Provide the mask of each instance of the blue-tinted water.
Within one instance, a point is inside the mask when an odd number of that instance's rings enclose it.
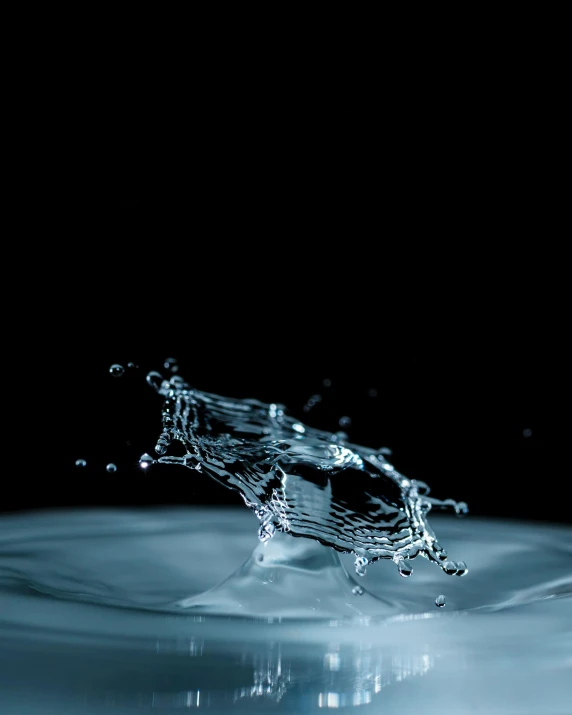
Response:
[[[435,514],[440,507],[464,515],[467,505],[430,497],[428,485],[408,479],[387,461],[387,452],[353,444],[341,433],[325,433],[291,418],[281,405],[230,399],[194,390],[178,376],[172,362],[168,381],[156,372],[147,378],[161,395],[163,428],[154,453],[142,456],[141,468],[151,480],[155,462],[170,463],[186,479],[215,479],[242,495],[245,508],[190,508],[58,510],[0,517],[0,712],[15,715],[205,711],[223,714],[235,712],[310,714],[331,710],[376,713],[561,715],[572,712],[572,528]],[[80,475],[85,461],[73,457]],[[113,379],[125,372],[113,365]]]
[[[380,562],[359,581],[365,595],[331,594],[323,608],[321,581],[329,584],[328,562],[307,563],[309,575],[279,563],[248,571],[243,591],[221,591],[215,587],[249,561],[253,549],[270,549],[272,541],[256,546],[251,513],[245,508],[54,512],[2,517],[0,526],[0,712],[15,715],[205,711],[308,714],[339,708],[366,713],[452,713],[561,715],[570,712],[572,661],[572,530],[568,528],[438,516],[434,526],[450,546],[470,559],[472,569],[466,578],[450,578],[428,561],[420,560],[411,579],[403,579],[391,563]],[[184,608],[188,599],[198,599],[211,589],[236,610],[232,618]],[[301,619],[280,616],[285,600],[274,601],[278,586],[301,612]],[[366,611],[379,600],[377,616],[354,611],[370,593]],[[353,570],[353,555],[340,555],[348,576]],[[252,614],[253,605],[265,604],[268,613]],[[445,594],[446,607],[436,608],[434,599]],[[305,593],[296,592],[301,582],[309,584]]]

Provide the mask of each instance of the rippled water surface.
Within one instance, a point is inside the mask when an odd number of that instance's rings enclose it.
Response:
[[[315,541],[284,534],[262,542],[257,541],[254,515],[246,508],[60,511],[3,516],[0,522],[0,712],[12,715],[207,711],[215,713],[247,712],[304,714],[333,709],[370,713],[465,713],[562,715],[569,712],[572,692],[572,528],[443,516],[433,517],[435,529],[451,550],[464,555],[472,568],[465,578],[452,578],[428,560],[419,560],[411,578],[403,579],[392,563],[381,561],[362,578],[354,576],[353,554],[340,553]],[[446,605],[437,609],[434,598],[445,595]],[[363,593],[355,592],[356,577]],[[230,615],[212,615],[217,609]]]

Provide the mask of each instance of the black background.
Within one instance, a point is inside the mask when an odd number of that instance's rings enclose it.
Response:
[[[468,501],[471,514],[570,522],[566,493],[569,470],[565,456],[568,375],[565,259],[563,251],[563,193],[548,135],[495,98],[494,120],[483,122],[486,105],[472,124],[460,115],[437,133],[413,115],[394,110],[390,129],[379,110],[355,103],[334,99],[282,108],[279,122],[271,111],[238,118],[229,109],[190,125],[187,152],[160,127],[151,152],[131,122],[117,127],[114,162],[103,175],[100,188],[78,202],[65,202],[61,231],[69,240],[52,243],[33,338],[33,373],[41,376],[30,399],[38,426],[25,449],[39,455],[40,476],[15,481],[1,503],[4,511],[58,506],[241,503],[236,494],[181,467],[138,468],[140,454],[152,451],[160,430],[160,399],[145,382],[145,373],[176,357],[183,377],[195,387],[225,395],[280,402],[307,424],[335,431],[343,415],[353,420],[345,430],[353,442],[393,449],[392,463],[405,475],[428,481],[435,496]],[[108,374],[111,363],[139,365],[116,379]],[[302,407],[313,394],[322,394],[322,402],[308,413]],[[115,475],[105,472],[109,461],[118,465]],[[79,457],[88,461],[85,470],[74,466]]]
[[[351,219],[341,227],[326,219],[319,242],[303,228],[252,235],[246,226],[227,224],[231,235],[220,236],[193,223],[194,198],[179,203],[112,198],[90,209],[99,238],[82,241],[79,229],[73,281],[67,273],[52,344],[45,345],[57,364],[45,377],[57,391],[42,417],[50,440],[49,478],[16,484],[2,504],[5,511],[58,506],[242,503],[234,493],[181,467],[156,466],[144,473],[137,465],[142,452],[152,452],[160,429],[161,398],[144,382],[147,370],[162,370],[166,357],[177,358],[181,375],[196,388],[236,397],[252,397],[285,404],[289,412],[308,424],[336,431],[340,417],[349,416],[353,422],[345,429],[351,440],[371,447],[390,446],[394,465],[406,475],[428,481],[435,496],[468,501],[471,514],[569,522],[563,442],[564,353],[555,328],[555,295],[536,292],[534,266],[522,281],[505,265],[499,268],[495,254],[487,254],[484,260],[460,261],[457,245],[405,237],[400,258],[391,249],[392,239],[352,234]],[[118,379],[109,374],[111,363],[137,364]],[[324,398],[310,412],[302,408],[314,393]],[[109,259],[90,266],[89,249]],[[108,462],[117,464],[117,473],[106,473]],[[88,462],[83,470],[74,465],[81,457]]]

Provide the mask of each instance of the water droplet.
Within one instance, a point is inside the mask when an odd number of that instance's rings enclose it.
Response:
[[[178,365],[178,361],[174,358],[167,358],[164,362],[164,368],[168,370],[173,373],[179,372],[178,371],[179,367]]]
[[[357,574],[362,577],[366,575],[367,569],[369,562],[367,558],[362,556],[358,556],[355,561],[354,565]]]
[[[137,366],[134,362],[129,362],[127,365],[128,369],[134,369],[138,368],[138,364]]]
[[[161,374],[155,371],[150,371],[146,376],[146,380],[148,384],[156,390],[160,391],[163,382],[163,378]]]
[[[331,379],[327,378],[325,378],[322,383],[324,387],[331,387],[332,383]]]
[[[377,450],[379,454],[384,455],[391,456],[392,454],[392,450],[389,448],[385,447],[381,447]]]
[[[403,577],[407,578],[412,575],[413,569],[409,562],[406,560],[402,559],[398,561],[398,568],[399,574]]]
[[[457,563],[457,570],[456,575],[459,576],[463,576],[467,574],[468,573],[468,569],[464,561],[460,561],[458,562]]]
[[[527,428],[523,429],[523,436],[526,438],[528,438],[532,436],[532,431],[530,428]]]
[[[155,447],[155,450],[158,454],[163,455],[166,453],[167,449],[171,442],[172,438],[170,433],[165,430],[161,434]]]
[[[363,595],[364,591],[364,589],[360,586],[358,585],[352,588],[352,593],[355,595]]]
[[[347,427],[351,425],[352,421],[350,417],[348,416],[342,416],[339,420],[339,426],[342,427]]]
[[[469,511],[468,505],[464,502],[458,502],[455,506],[455,511],[457,515],[461,517],[467,515]]]
[[[307,402],[303,407],[304,412],[308,412],[318,403],[322,400],[322,396],[318,394],[314,394],[309,398]]]
[[[86,466],[87,464],[86,460],[82,459],[78,459],[77,461],[76,459],[75,465],[76,467],[80,467],[82,468]]]
[[[458,569],[457,564],[453,561],[445,561],[442,567],[446,574],[451,575],[456,574],[456,573]]]
[[[118,364],[112,364],[110,368],[109,369],[110,374],[115,377],[118,377],[123,375],[125,371],[124,367],[122,365]]]
[[[112,473],[117,471],[117,467],[115,464],[111,463],[109,463],[108,465],[107,463],[106,470],[111,473]]]
[[[260,541],[264,542],[270,539],[274,535],[276,528],[272,521],[268,521],[261,524],[260,529],[259,527],[258,537]]]
[[[368,391],[368,396],[373,398],[377,397],[378,393],[377,389],[375,388],[370,388]]]
[[[140,466],[145,469],[146,469],[153,464],[154,460],[152,456],[147,453],[144,453],[141,457],[139,461]]]
[[[440,608],[444,607],[446,604],[446,599],[444,595],[440,595],[436,598],[435,602],[436,606]]]

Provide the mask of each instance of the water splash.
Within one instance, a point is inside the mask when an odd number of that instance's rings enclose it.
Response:
[[[408,479],[386,460],[387,449],[376,450],[350,443],[345,433],[331,433],[311,427],[288,415],[283,405],[250,399],[228,398],[194,389],[177,374],[166,379],[154,370],[145,379],[164,399],[162,414],[163,427],[155,448],[158,463],[179,465],[213,478],[225,486],[238,492],[260,521],[259,538],[264,543],[278,531],[313,539],[338,551],[356,554],[355,572],[363,576],[368,565],[380,559],[394,559],[403,577],[412,573],[407,561],[420,555],[439,565],[445,573],[456,574],[461,570],[455,562],[451,562],[428,524],[427,515],[432,508],[451,509],[459,514],[467,512],[466,503],[429,497],[429,485],[421,481]],[[184,447],[184,456],[168,454],[174,442]]]

